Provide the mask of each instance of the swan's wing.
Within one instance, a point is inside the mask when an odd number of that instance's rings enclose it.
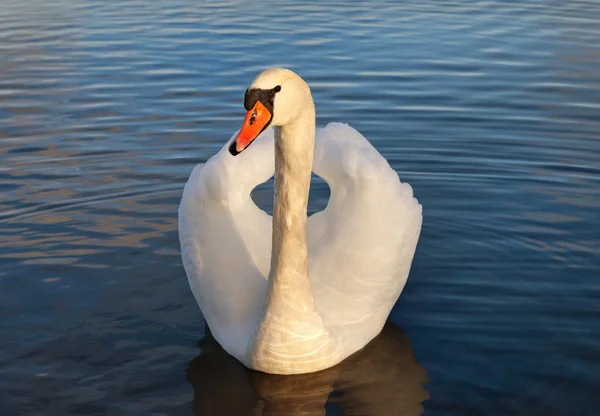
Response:
[[[269,179],[274,173],[273,131],[269,128],[244,152],[234,157],[227,151],[228,143],[204,165],[196,166],[185,187],[179,210],[179,232],[183,262],[192,291],[214,336],[228,352],[234,355],[242,353],[255,327],[264,301],[270,258],[272,224],[271,217],[255,205],[250,196],[251,190],[257,185]]]
[[[317,133],[313,171],[327,182],[331,190],[330,200],[325,210],[310,217],[308,221],[308,242],[310,277],[317,306],[333,335],[338,334],[349,348],[359,348],[380,332],[390,311],[405,285],[416,247],[422,223],[422,207],[413,196],[411,185],[400,182],[397,174],[371,144],[357,131],[345,124],[332,123]]]

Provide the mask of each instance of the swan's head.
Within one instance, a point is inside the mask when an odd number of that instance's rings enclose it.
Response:
[[[272,68],[266,70],[257,76],[245,93],[244,106],[247,112],[242,128],[228,149],[234,157],[246,148],[269,126],[283,126],[293,121],[306,111],[310,110],[314,111],[314,105],[309,87],[303,79],[291,70],[280,68]]]

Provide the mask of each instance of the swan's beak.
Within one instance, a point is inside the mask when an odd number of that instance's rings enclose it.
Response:
[[[238,134],[231,144],[229,148],[230,153],[234,156],[240,153],[252,143],[268,126],[272,118],[272,114],[260,101],[256,101],[254,107],[247,112],[243,125]]]

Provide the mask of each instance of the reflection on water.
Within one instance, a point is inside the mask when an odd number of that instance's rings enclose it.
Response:
[[[430,397],[423,384],[427,381],[425,370],[416,360],[408,338],[404,332],[393,324],[387,323],[380,335],[359,352],[335,367],[316,373],[290,376],[272,375],[248,370],[236,360],[227,354],[209,334],[199,342],[200,352],[188,365],[187,378],[195,390],[192,406],[196,415],[208,416],[227,415],[312,416],[325,415],[326,407],[335,415],[374,415],[379,416],[420,415],[424,412],[421,403]]]
[[[203,331],[202,316],[190,292],[178,251],[177,208],[183,186],[195,164],[207,161],[241,124],[243,92],[252,78],[267,66],[283,65],[298,71],[310,84],[315,100],[319,127],[331,121],[348,122],[366,136],[414,190],[424,209],[423,230],[407,285],[390,318],[406,330],[419,362],[427,371],[431,399],[423,403],[426,415],[596,415],[600,406],[600,140],[600,3],[596,1],[444,1],[418,0],[248,2],[229,0],[214,2],[173,1],[3,0],[0,6],[0,337],[0,413],[10,415],[191,414],[192,387],[185,381],[186,366]],[[327,204],[327,186],[317,180],[311,190],[310,213]],[[273,202],[269,184],[256,189],[254,199],[264,208]],[[328,414],[341,412],[343,397],[331,393]],[[346,391],[336,380],[334,390]]]

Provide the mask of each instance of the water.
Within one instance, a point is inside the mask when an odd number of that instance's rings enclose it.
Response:
[[[326,385],[316,409],[328,395],[327,414],[419,414],[420,401],[428,415],[595,415],[600,404],[600,141],[600,3],[594,1],[462,2],[441,1],[375,2],[199,2],[90,1],[58,0],[47,2],[4,0],[0,12],[0,224],[0,399],[2,415],[137,415],[226,414],[218,407],[235,400],[249,405],[237,414],[260,414],[281,405],[265,385],[288,387],[290,382],[254,376],[226,360],[220,377],[195,369],[223,363],[219,350],[204,333],[204,322],[186,281],[178,249],[176,211],[183,186],[193,166],[214,154],[240,125],[243,116],[242,95],[250,80],[266,66],[286,66],[299,72],[312,86],[320,126],[332,121],[348,122],[368,137],[414,191],[424,208],[424,225],[409,281],[390,318],[409,337],[390,350],[407,356],[414,371],[428,374],[396,386],[376,368],[395,366],[394,355],[363,359],[366,373],[350,362],[350,376],[307,379],[293,385],[301,403],[312,387]],[[328,192],[322,183],[312,191],[311,211],[323,206]],[[408,397],[404,405],[391,399],[385,386]],[[255,198],[268,202],[268,189],[261,188]],[[201,405],[212,401],[214,412]]]

